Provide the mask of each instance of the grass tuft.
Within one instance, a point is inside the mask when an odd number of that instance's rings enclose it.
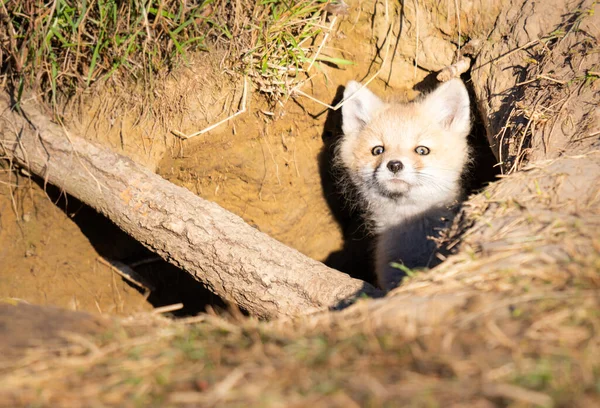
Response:
[[[314,42],[326,26],[328,0],[290,1],[278,0],[242,1],[234,3],[223,0],[204,0],[193,4],[171,0],[148,1],[134,0],[125,1],[107,0],[58,0],[48,3],[38,0],[0,1],[0,80],[10,85],[19,100],[27,88],[40,93],[56,107],[60,97],[69,97],[79,93],[100,81],[118,75],[140,80],[151,87],[152,82],[158,74],[169,72],[181,62],[189,62],[191,53],[204,52],[215,46],[228,50],[227,64],[233,69],[252,78],[260,91],[272,95],[284,95],[304,65],[311,62],[316,49]],[[328,61],[325,55],[320,60],[336,64],[348,64],[343,60]]]
[[[133,0],[123,2],[114,0],[82,1],[58,0],[49,4],[36,0],[25,0],[4,3],[0,9],[4,23],[0,33],[0,61],[1,73],[15,86],[19,99],[25,89],[30,88],[39,91],[56,105],[58,93],[70,96],[103,78],[107,78],[118,72],[126,72],[134,77],[146,78],[166,69],[171,69],[180,58],[184,59],[190,50],[206,50],[205,42],[212,29],[209,19],[212,1],[205,1],[195,7],[187,7],[184,3],[172,1],[144,2]]]

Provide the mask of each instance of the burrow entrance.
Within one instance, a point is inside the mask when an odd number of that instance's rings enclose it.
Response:
[[[207,133],[183,142],[167,133],[158,135],[155,121],[137,118],[124,108],[119,112],[108,106],[123,95],[101,93],[88,102],[74,130],[155,168],[160,175],[233,212],[258,229],[309,256],[360,279],[374,282],[370,257],[372,245],[359,213],[347,206],[336,185],[332,170],[332,148],[340,135],[340,111],[334,112],[301,96],[291,98],[284,104],[269,104],[260,96],[249,97],[247,113]],[[207,304],[220,302],[217,298],[204,292],[201,284],[164,262],[153,260],[154,256],[88,207],[71,198],[66,201],[57,192],[49,193],[61,212],[76,223],[81,235],[53,233],[55,240],[84,241],[91,246],[88,257],[93,263],[98,254],[132,266],[156,287],[148,300],[154,307],[181,302],[186,306],[179,314],[195,314]],[[192,133],[216,121],[218,114],[225,116],[239,98],[241,85],[218,74],[220,55],[214,53],[205,63],[182,69],[162,90],[162,105],[172,111],[166,127]],[[327,74],[305,85],[303,91],[326,103],[336,103],[340,100],[344,85],[349,79],[364,80],[374,74],[384,51],[381,44],[383,36],[371,39],[387,32],[390,23],[381,17],[382,10],[365,3],[357,17],[345,20],[327,46],[332,50],[343,50],[342,55],[357,64],[347,69],[322,65]],[[369,86],[380,96],[401,95],[401,99],[409,99],[432,86],[433,69],[422,66],[415,68],[405,59],[388,60],[390,67]],[[474,124],[471,139],[475,157],[466,186],[468,191],[475,191],[494,178],[496,161],[489,147],[481,120],[474,110]],[[43,233],[35,233],[39,249],[43,244]],[[57,267],[40,262],[37,271]],[[38,206],[42,219],[48,210]],[[469,88],[469,75],[462,78]],[[62,257],[68,258],[68,247]],[[391,35],[403,38],[392,30]]]
[[[186,141],[184,148],[165,158],[159,166],[159,173],[174,183],[184,186],[200,196],[217,203],[240,216],[251,225],[307,255],[356,278],[375,284],[372,261],[373,238],[366,229],[360,212],[348,204],[339,187],[333,164],[335,145],[341,136],[341,112],[322,108],[307,100],[298,98],[286,105],[285,110],[272,114],[266,106],[260,107],[231,126],[225,126],[218,131],[195,140]],[[473,160],[465,176],[465,190],[469,193],[476,192],[495,178],[498,171],[495,158],[487,141],[483,124],[477,110],[473,107],[473,126],[469,140],[473,153]],[[414,86],[420,92],[428,92],[437,84],[428,77]],[[344,87],[339,85],[332,94],[336,96],[327,102],[335,106],[342,98]],[[468,72],[462,79],[470,89],[470,80]]]
[[[339,189],[332,166],[334,146],[341,135],[341,111],[332,111],[309,104],[305,98],[291,101],[275,117],[265,113],[269,107],[257,98],[253,110],[236,122],[194,140],[175,144],[157,168],[162,176],[235,213],[260,230],[309,256],[359,279],[374,283],[371,255],[372,239],[365,228],[360,213],[347,204]],[[126,313],[144,303],[157,307],[183,303],[184,308],[173,313],[179,316],[191,315],[205,310],[205,306],[225,307],[224,303],[186,273],[160,259],[91,208],[40,180],[27,181],[25,177],[19,176],[10,182],[22,185],[14,199],[20,206],[15,210],[21,217],[11,230],[11,200],[7,194],[2,196],[4,233],[0,238],[15,241],[5,245],[3,256],[6,276],[4,294],[37,303],[46,303],[93,311]],[[473,192],[493,180],[496,173],[495,159],[489,147],[482,124],[474,108],[474,124],[470,141],[475,155],[466,183],[467,190]],[[98,262],[99,258],[117,261],[130,267],[150,284],[153,290],[148,293],[123,279]],[[344,87],[339,85],[333,92],[332,105],[341,100]],[[10,273],[12,266],[20,270],[27,266],[29,274]],[[469,85],[468,76],[462,79]]]

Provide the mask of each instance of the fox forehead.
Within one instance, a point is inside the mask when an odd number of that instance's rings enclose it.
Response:
[[[383,145],[388,148],[403,149],[413,149],[420,144],[435,145],[441,135],[441,130],[431,118],[427,118],[416,103],[410,104],[391,104],[386,106],[376,114],[372,120],[366,127],[363,132],[364,141],[368,143],[378,143]]]

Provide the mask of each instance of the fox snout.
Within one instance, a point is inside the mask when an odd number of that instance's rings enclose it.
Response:
[[[395,174],[401,171],[404,167],[403,163],[401,161],[397,160],[390,160],[387,164],[387,166],[388,170]]]

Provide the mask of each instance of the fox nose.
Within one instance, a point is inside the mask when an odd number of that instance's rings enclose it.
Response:
[[[387,164],[387,168],[393,173],[397,173],[401,170],[402,170],[404,166],[403,165],[401,161],[393,160],[395,161],[389,161]]]

